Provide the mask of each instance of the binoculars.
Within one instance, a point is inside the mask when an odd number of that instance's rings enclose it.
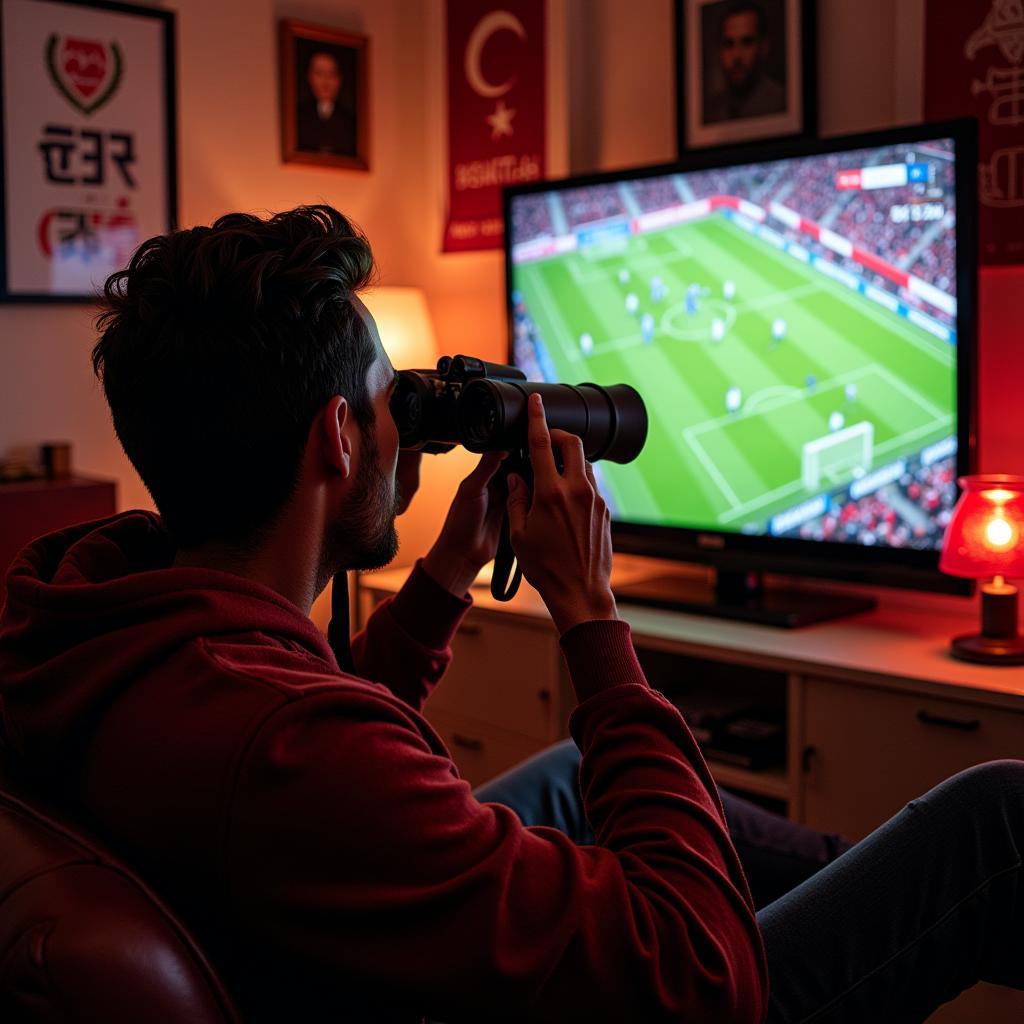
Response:
[[[547,427],[571,432],[582,439],[585,458],[591,462],[604,459],[626,464],[637,457],[645,444],[648,428],[647,410],[637,390],[624,383],[605,387],[590,383],[577,385],[528,382],[524,373],[514,366],[490,363],[470,356],[441,357],[435,370],[402,370],[390,404],[402,448],[437,454],[461,445],[473,452],[505,451],[511,453],[497,476],[503,486],[509,472],[518,472],[529,482],[532,478],[528,448],[528,397],[535,392],[542,396]],[[497,600],[508,601],[515,595],[522,577],[510,540],[507,514],[503,520],[491,582],[491,593]]]
[[[474,453],[501,451],[528,453],[527,406],[529,396],[536,392],[542,396],[548,429],[561,429],[581,437],[587,461],[607,460],[626,464],[637,457],[645,444],[648,428],[647,410],[639,393],[626,383],[605,387],[587,382],[579,385],[529,382],[522,371],[510,365],[490,363],[467,355],[440,358],[436,371],[402,370],[390,404],[402,448],[440,454],[460,444]]]

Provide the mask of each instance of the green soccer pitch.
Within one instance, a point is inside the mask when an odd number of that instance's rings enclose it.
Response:
[[[840,412],[847,427],[867,421],[874,425],[873,467],[879,467],[955,433],[956,347],[746,232],[720,215],[515,267],[515,281],[561,381],[631,384],[644,396],[651,422],[645,452],[631,465],[600,464],[616,517],[632,521],[763,533],[771,516],[817,494],[844,486],[862,466],[826,473],[816,491],[806,489],[802,476],[802,446],[829,434],[831,414]],[[696,314],[688,313],[684,297],[690,284],[702,286]],[[656,330],[651,344],[641,338],[640,317],[652,313]],[[661,276],[667,293],[659,303],[651,300],[650,281]],[[743,401],[736,412],[726,410],[726,392],[739,387]],[[786,321],[786,336],[776,343],[771,334],[776,318]],[[635,315],[626,311],[626,295],[633,292],[640,301]],[[712,320],[725,323],[721,341],[712,340]],[[579,338],[586,333],[594,340],[589,356],[582,352]],[[722,296],[725,281],[736,284],[732,302]]]

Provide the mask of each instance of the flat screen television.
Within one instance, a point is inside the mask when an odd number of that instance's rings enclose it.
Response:
[[[538,183],[506,190],[505,205],[509,359],[533,380],[631,384],[645,397],[651,426],[644,453],[630,465],[597,463],[597,479],[611,510],[616,550],[709,564],[717,568],[717,588],[709,596],[680,590],[679,573],[646,582],[619,597],[792,626],[866,605],[866,598],[829,607],[829,593],[806,596],[759,587],[763,572],[964,593],[964,583],[938,573],[942,534],[958,494],[957,478],[973,467],[976,270],[974,123],[966,120],[920,125],[864,135],[705,152],[673,164]]]

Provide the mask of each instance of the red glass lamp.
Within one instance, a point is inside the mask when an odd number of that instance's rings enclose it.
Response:
[[[952,641],[951,652],[955,657],[970,661],[1007,665],[1024,664],[1024,641],[1017,629],[1017,588],[1007,583],[1006,578],[1024,577],[1024,476],[994,475],[963,476],[959,481],[962,492],[946,530],[939,565],[940,570],[951,575],[989,581],[981,585],[981,633],[959,636]]]

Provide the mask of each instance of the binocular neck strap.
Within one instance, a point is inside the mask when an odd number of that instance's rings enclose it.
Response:
[[[349,674],[354,674],[354,664],[351,650],[349,596],[347,572],[341,570],[333,577],[331,600],[331,618],[328,628],[327,638],[342,671]]]
[[[496,600],[505,602],[511,600],[517,592],[522,579],[522,572],[517,562],[510,540],[509,518],[506,510],[502,520],[500,534],[496,552],[491,582],[491,594]]]
[[[500,534],[495,557],[490,589],[492,595],[496,600],[504,602],[510,601],[518,591],[523,575],[516,558],[510,539],[510,525],[507,509],[502,518]],[[526,450],[510,452],[499,469],[497,478],[502,499],[507,499],[508,491],[507,482],[509,474],[515,473],[524,480],[528,488],[532,486],[533,477],[531,464]]]

